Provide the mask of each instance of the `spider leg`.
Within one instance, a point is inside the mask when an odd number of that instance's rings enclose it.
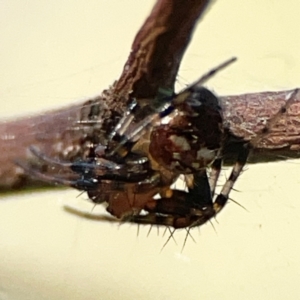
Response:
[[[218,72],[222,70],[232,63],[236,61],[238,59],[235,57],[233,57],[229,59],[210,70],[199,78],[199,79],[192,84],[186,88],[175,97],[173,101],[174,104],[179,104],[185,101],[189,95],[190,96],[193,93],[195,88],[200,87]]]
[[[119,164],[109,160],[102,158],[98,158],[98,157],[90,159],[90,161],[83,161],[81,160],[73,162],[64,162],[47,157],[46,155],[42,153],[35,147],[31,146],[29,149],[40,161],[44,162],[50,166],[58,167],[68,169],[80,175],[81,177],[90,178],[94,177],[98,179],[105,179],[109,180],[138,182],[142,179],[140,179],[147,171],[145,167],[149,160],[145,157],[133,157],[126,160],[123,164]]]
[[[29,149],[32,153],[32,154],[38,158],[42,161],[48,164],[65,168],[69,168],[75,172],[78,173],[85,172],[82,170],[103,170],[101,171],[116,170],[121,169],[122,165],[120,165],[111,161],[104,159],[100,158],[94,159],[89,162],[84,161],[66,162],[50,158],[41,152],[35,147],[30,145]]]
[[[122,117],[119,121],[115,127],[111,132],[109,136],[109,139],[113,140],[112,139],[117,136],[122,136],[127,129],[134,118],[135,110],[136,112],[138,104],[137,102],[134,98],[131,103],[128,106]]]
[[[28,174],[32,177],[33,177],[45,182],[54,184],[58,185],[62,185],[72,187],[81,190],[87,191],[88,189],[92,189],[98,186],[98,181],[90,178],[85,178],[73,180],[66,179],[62,177],[52,175],[48,175],[40,171],[28,166],[25,164],[19,161],[15,161],[16,165],[20,167]]]
[[[148,159],[142,156],[131,154],[125,159],[123,164],[118,164],[112,161],[97,157],[89,160],[70,163],[62,162],[48,157],[44,154],[34,147],[30,147],[30,151],[42,162],[46,163],[47,165],[61,168],[63,172],[61,176],[51,174],[43,172],[37,168],[20,162],[15,162],[29,175],[43,181],[57,185],[63,185],[72,187],[87,192],[90,199],[95,203],[107,202],[112,211],[116,211],[115,207],[118,199],[122,199],[122,194],[126,196],[131,193],[132,195],[144,193],[153,190],[153,195],[159,191],[155,188],[160,181],[160,174],[150,169],[151,172],[149,174]],[[138,197],[140,202],[142,197]],[[125,209],[124,214],[128,208]]]
[[[231,191],[237,179],[241,173],[245,165],[250,151],[248,142],[240,145],[237,159],[234,165],[230,175],[226,182],[225,183],[220,193],[217,197],[213,205],[215,213],[216,214],[221,211],[221,210],[226,204],[229,198],[230,191]]]
[[[233,167],[230,175],[223,186],[220,193],[216,198],[211,207],[204,213],[200,210],[195,209],[192,214],[198,217],[197,221],[190,225],[190,227],[200,226],[208,221],[213,217],[217,215],[224,207],[228,203],[229,195],[237,179],[241,173],[245,165],[250,151],[248,143],[240,144],[237,159]]]
[[[129,127],[127,131],[123,132],[122,134],[115,137],[117,143],[108,154],[108,156],[113,156],[117,154],[123,158],[131,149],[136,142],[145,134],[148,129],[156,123],[161,120],[162,116],[161,113],[167,111],[169,115],[168,108],[171,112],[174,108],[170,105],[171,101],[169,99],[167,103],[166,99],[158,108],[153,109],[154,111],[150,113],[146,114],[143,120],[138,122],[133,126]],[[138,117],[140,116],[135,116]]]
[[[175,228],[180,228],[200,226],[208,221],[218,213],[219,213],[226,204],[229,198],[229,195],[247,160],[249,152],[249,148],[248,144],[242,144],[239,150],[237,159],[229,177],[225,183],[220,193],[213,203],[212,196],[211,187],[205,170],[201,171],[194,175],[194,187],[189,188],[188,192],[176,190],[173,191],[173,195],[169,198],[163,198],[156,200],[149,200],[143,209],[149,213],[145,215],[136,215],[131,218],[131,222],[142,224],[155,224],[167,226],[171,226]],[[218,174],[218,166],[221,166],[219,161],[215,165],[216,169],[215,174]],[[215,184],[213,179],[213,181],[213,187]]]
[[[73,165],[72,164],[71,162],[63,162],[58,160],[52,159],[48,157],[37,149],[37,148],[33,146],[29,146],[29,149],[32,154],[42,161],[49,164],[56,166],[64,167],[69,168]]]
[[[208,181],[206,170],[202,170],[194,175],[194,186],[189,188],[188,192],[177,190],[173,190],[173,194],[168,198],[163,198],[156,200],[153,199],[147,202],[143,209],[149,213],[145,215],[137,215],[132,217],[131,222],[145,224],[155,224],[167,226],[171,226],[175,228],[184,228],[189,226],[198,220],[199,216],[193,213],[196,208],[197,211],[201,210],[206,215],[211,211],[210,215],[213,215],[212,208],[213,206],[210,187]]]
[[[109,210],[114,217],[121,218],[125,215],[129,215],[140,210],[144,206],[146,199],[152,198],[158,191],[156,187],[158,182],[160,182],[159,174],[154,174],[151,176],[132,183],[124,181],[99,179],[99,177],[93,177],[88,174],[83,174],[82,176],[72,180],[67,178],[68,174],[65,174],[66,177],[52,175],[40,171],[19,161],[14,162],[31,176],[36,178],[39,180],[57,185],[62,185],[72,187],[82,191],[86,191],[90,199],[97,204],[107,202],[108,204],[107,210]],[[138,195],[131,201],[129,201],[131,195]],[[145,193],[149,195],[147,198]]]
[[[215,191],[218,179],[219,179],[220,171],[221,173],[222,159],[220,158],[216,158],[218,159],[215,159],[211,166],[211,170],[209,176],[209,183],[212,197],[214,197],[215,193]]]

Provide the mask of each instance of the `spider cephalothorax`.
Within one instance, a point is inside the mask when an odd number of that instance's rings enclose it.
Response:
[[[132,100],[127,109],[108,135],[102,142],[96,142],[92,143],[89,157],[72,163],[65,163],[50,159],[32,147],[31,151],[45,163],[57,166],[62,169],[68,169],[72,174],[71,178],[64,175],[45,175],[36,170],[22,166],[31,174],[45,180],[74,187],[80,190],[86,191],[90,199],[96,203],[106,202],[108,212],[120,219],[136,223],[171,226],[175,228],[192,227],[203,224],[218,213],[224,206],[228,200],[229,194],[246,161],[248,153],[248,147],[246,143],[240,143],[237,149],[237,159],[230,176],[223,187],[220,194],[215,197],[215,189],[221,168],[224,151],[227,146],[227,132],[223,127],[222,113],[217,97],[201,85],[210,77],[236,59],[231,59],[203,76],[195,83],[178,94],[169,93],[159,91],[157,98],[152,101]],[[171,185],[177,180],[180,175],[184,175],[187,187],[187,191],[171,189]],[[98,124],[98,120],[92,120],[91,125]],[[208,167],[211,171],[208,177],[207,173]],[[158,194],[161,199],[153,199]]]

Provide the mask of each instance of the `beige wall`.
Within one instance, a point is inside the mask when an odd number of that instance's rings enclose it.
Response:
[[[299,161],[249,166],[238,182],[232,197],[246,208],[247,212],[231,202],[214,223],[215,231],[210,224],[192,232],[196,244],[189,238],[182,254],[181,249],[185,236],[184,230],[175,234],[177,245],[172,241],[159,253],[168,236],[157,235],[155,227],[147,238],[148,228],[140,228],[137,238],[137,226],[100,223],[71,215],[62,210],[65,203],[91,212],[92,205],[83,201],[86,197],[73,190],[38,192],[7,196],[0,201],[0,299],[230,299],[300,299],[300,263],[299,246],[300,210]],[[152,1],[34,1],[7,1],[1,1],[0,54],[0,90],[1,116],[13,116],[59,106],[97,94],[117,77],[128,54],[132,38],[152,6]],[[178,87],[192,81],[205,71],[233,55],[238,56],[238,62],[209,82],[208,86],[221,95],[254,91],[289,89],[300,85],[300,57],[299,18],[300,4],[299,0],[281,1],[266,0],[260,1],[218,0],[198,28],[181,68]],[[95,213],[101,212],[101,207],[96,207]]]

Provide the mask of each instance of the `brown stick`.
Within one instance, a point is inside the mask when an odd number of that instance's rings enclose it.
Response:
[[[132,47],[132,51],[124,68],[123,73],[115,86],[96,99],[92,99],[84,106],[78,105],[44,114],[15,121],[11,121],[0,124],[1,147],[0,164],[0,188],[5,189],[11,189],[23,187],[33,183],[23,170],[15,165],[15,160],[28,161],[33,159],[28,149],[31,144],[43,148],[49,156],[67,160],[79,157],[83,157],[88,146],[83,144],[87,136],[94,134],[91,127],[78,126],[77,122],[93,111],[93,103],[98,103],[102,108],[98,119],[107,119],[111,116],[121,114],[125,106],[129,93],[136,97],[147,98],[156,96],[158,87],[173,88],[178,69],[184,52],[188,44],[197,20],[203,12],[209,1],[199,1],[159,0],[136,37]],[[234,96],[222,97],[221,102],[223,108],[225,124],[235,135],[250,141],[255,149],[252,161],[266,161],[265,154],[275,153],[277,159],[279,154],[289,157],[297,157],[300,142],[299,125],[300,108],[298,103],[300,99],[299,92],[285,91],[281,92],[258,93]],[[268,127],[266,132],[262,132],[266,123]],[[293,96],[290,101],[288,95]],[[101,128],[106,124],[100,124]]]
[[[196,22],[202,14],[210,1],[208,0],[188,0],[184,1],[176,0],[161,0],[156,3],[151,13],[140,30],[137,34],[132,46],[132,51],[124,67],[123,73],[117,83],[115,90],[117,94],[123,94],[132,91],[132,96],[139,98],[151,98],[156,96],[158,88],[173,88],[182,57],[191,38]]]

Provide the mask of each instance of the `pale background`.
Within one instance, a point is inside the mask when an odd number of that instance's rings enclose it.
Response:
[[[300,189],[299,180],[300,160],[250,166],[238,181],[236,188],[241,192],[233,192],[232,197],[246,208],[247,212],[231,202],[213,224],[216,230],[209,224],[192,231],[196,244],[189,238],[183,252],[181,250],[185,234],[184,230],[175,234],[177,246],[172,240],[160,251],[168,236],[157,235],[155,227],[147,238],[148,227],[141,228],[137,237],[137,226],[111,224],[90,220],[69,214],[62,209],[65,204],[74,206],[89,212],[94,208],[73,190],[59,190],[2,196],[0,203],[0,299],[142,299],[300,299]],[[0,12],[0,83],[1,115],[13,117],[63,105],[98,94],[119,76],[135,34],[152,7],[153,1],[116,0],[112,1],[36,1],[2,0]],[[221,95],[256,91],[289,89],[300,85],[300,48],[299,27],[300,0],[282,1],[266,0],[262,1],[218,0],[197,30],[180,71],[178,87],[192,81],[204,72],[233,55],[238,56],[239,61],[209,82],[208,86]],[[93,212],[102,212],[98,206]]]

